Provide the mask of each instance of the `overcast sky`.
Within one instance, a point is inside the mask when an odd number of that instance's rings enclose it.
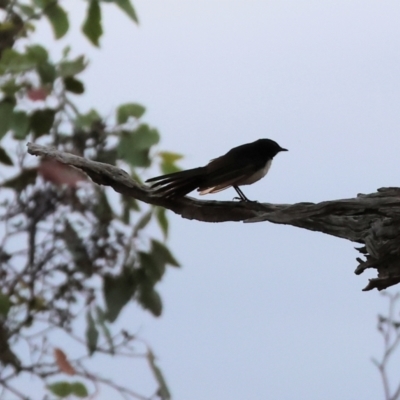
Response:
[[[84,76],[88,92],[81,102],[84,107],[96,107],[109,115],[120,102],[138,101],[147,107],[146,121],[158,128],[162,136],[161,148],[185,154],[183,168],[201,166],[235,146],[261,138],[271,138],[290,151],[277,156],[267,177],[244,191],[249,198],[274,203],[314,202],[350,197],[374,191],[381,186],[399,186],[400,78],[400,1],[201,0],[135,0],[141,26],[137,27],[110,5],[105,16],[105,36],[100,50],[91,50],[79,34],[70,38],[77,38],[74,49],[88,53],[93,62]],[[165,308],[163,316],[158,320],[127,309],[123,316],[154,348],[175,400],[243,400],[288,399],[333,400],[384,399],[378,372],[369,359],[381,354],[382,344],[376,329],[376,315],[386,304],[378,292],[361,292],[372,272],[357,276],[352,273],[357,265],[354,244],[340,239],[287,226],[236,223],[210,224],[186,220],[170,213],[171,233],[169,244],[184,268],[169,271],[160,286]],[[136,388],[146,387],[145,380],[125,365],[116,375]],[[231,200],[236,192],[229,190],[206,198]],[[393,385],[400,376],[394,372],[392,379]],[[50,32],[44,26],[39,35]],[[70,2],[79,8],[80,1]]]

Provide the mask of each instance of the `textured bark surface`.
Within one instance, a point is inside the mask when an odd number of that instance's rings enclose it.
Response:
[[[366,268],[376,268],[378,278],[370,279],[368,285],[362,290],[370,290],[374,288],[381,290],[400,282],[400,188],[381,188],[375,193],[365,195],[360,193],[356,198],[326,201],[319,203],[275,204],[251,202],[222,201],[202,201],[188,197],[173,199],[167,199],[154,195],[148,187],[133,180],[125,171],[107,164],[91,161],[78,156],[35,144],[29,143],[28,150],[30,154],[55,160],[61,163],[75,167],[85,172],[95,183],[112,187],[115,191],[153,205],[162,206],[186,218],[206,222],[215,222],[238,221],[249,223],[268,221],[273,223],[290,225],[339,237],[361,244],[357,249],[364,259],[357,258],[359,264],[354,273],[361,274]]]

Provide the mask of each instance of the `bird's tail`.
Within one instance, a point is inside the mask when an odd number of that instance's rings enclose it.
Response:
[[[206,167],[201,167],[155,177],[147,180],[146,182],[151,184],[151,188],[153,189],[153,193],[167,197],[182,197],[200,186],[207,171]]]

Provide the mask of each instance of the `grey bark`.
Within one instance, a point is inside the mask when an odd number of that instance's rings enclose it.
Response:
[[[185,218],[205,222],[223,222],[230,221],[251,223],[268,221],[272,223],[290,225],[346,239],[362,245],[356,248],[363,258],[357,257],[358,265],[354,273],[361,274],[366,268],[376,268],[377,278],[370,279],[364,291],[375,289],[381,290],[400,282],[400,187],[380,188],[375,194],[358,194],[355,198],[326,201],[319,203],[274,204],[251,202],[223,201],[202,201],[189,197],[169,199],[154,195],[149,187],[133,180],[128,173],[116,167],[103,163],[91,161],[81,157],[28,142],[28,152],[33,155],[44,157],[82,170],[97,184],[109,186],[118,192],[149,204],[164,207]]]

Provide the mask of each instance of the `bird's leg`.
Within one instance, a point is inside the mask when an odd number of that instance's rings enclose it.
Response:
[[[238,193],[239,197],[235,197],[234,200],[236,199],[241,201],[248,202],[254,202],[250,200],[244,195],[244,194],[238,186],[233,186],[233,187],[236,191]]]

